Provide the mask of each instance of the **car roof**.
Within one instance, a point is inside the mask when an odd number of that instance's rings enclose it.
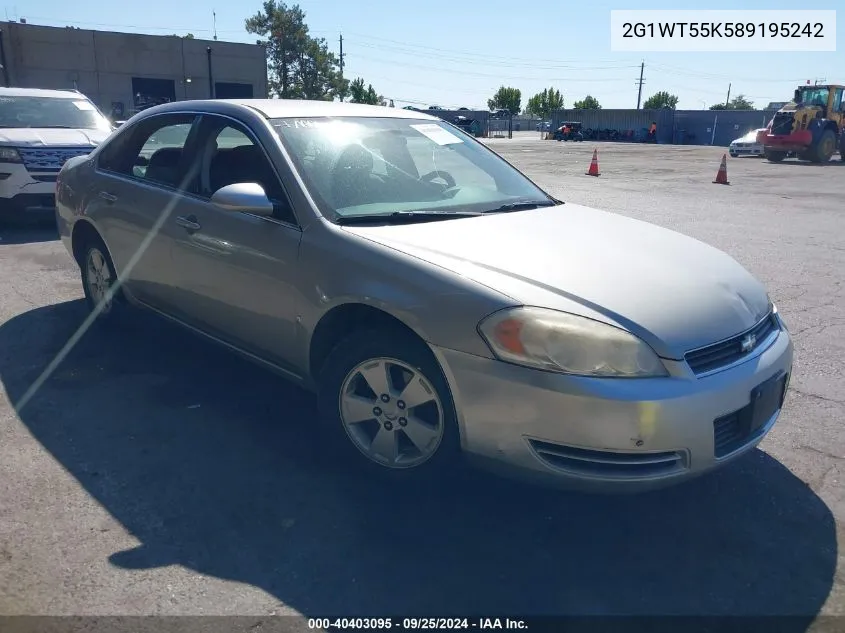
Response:
[[[218,112],[237,110],[246,107],[258,112],[268,119],[308,117],[349,117],[415,119],[427,119],[435,121],[440,119],[417,110],[408,110],[383,106],[328,101],[283,99],[215,99],[213,100],[196,100],[178,101],[155,106],[144,110],[143,113],[161,112],[190,109],[197,109]]]
[[[46,89],[7,87],[2,87],[0,90],[0,96],[15,97],[15,96],[24,97],[43,97],[62,98],[79,100],[88,98],[83,94],[74,90],[56,90]]]

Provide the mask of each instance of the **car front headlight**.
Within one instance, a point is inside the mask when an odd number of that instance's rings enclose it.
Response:
[[[583,317],[544,308],[528,307],[517,307],[494,313],[479,323],[479,332],[493,352],[500,360],[538,369],[581,376],[627,378],[668,376],[668,372],[656,353],[644,342],[626,330]]]
[[[19,153],[15,148],[9,147],[0,147],[0,162],[7,163],[19,163],[23,161]]]

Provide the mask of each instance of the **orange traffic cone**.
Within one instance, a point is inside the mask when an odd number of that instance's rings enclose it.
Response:
[[[600,176],[597,154],[597,150],[594,150],[590,166],[586,174],[590,176]]]
[[[728,185],[730,184],[727,177],[726,156],[724,153],[717,173],[716,178],[713,182],[715,184],[719,184]]]

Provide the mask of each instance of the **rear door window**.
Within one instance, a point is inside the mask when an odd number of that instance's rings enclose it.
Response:
[[[98,162],[98,169],[164,186],[169,188],[191,190],[193,185],[187,169],[192,162],[185,152],[192,129],[195,116],[187,114],[164,114],[140,121],[133,129],[119,135],[103,152]]]

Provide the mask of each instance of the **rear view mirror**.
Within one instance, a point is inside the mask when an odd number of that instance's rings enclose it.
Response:
[[[228,211],[254,214],[260,216],[270,216],[274,214],[275,208],[261,185],[257,183],[236,183],[219,188],[211,197],[211,202],[220,209]]]

